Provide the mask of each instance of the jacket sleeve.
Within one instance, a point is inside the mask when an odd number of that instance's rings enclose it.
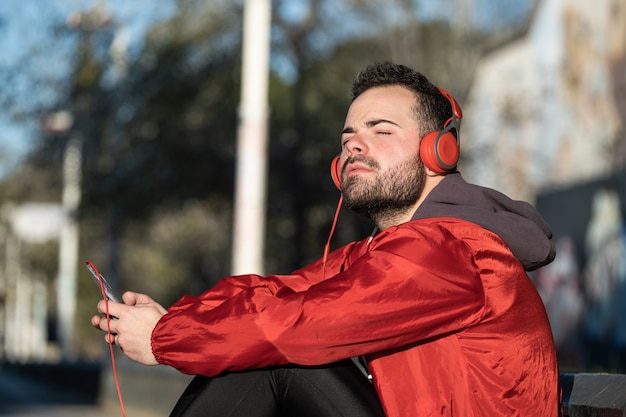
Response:
[[[220,373],[290,363],[315,365],[403,346],[463,328],[477,321],[481,315],[484,298],[482,285],[470,251],[467,246],[438,227],[426,228],[426,232],[408,227],[388,229],[376,237],[366,252],[352,261],[348,255],[347,268],[326,279],[304,279],[313,275],[320,275],[320,264],[300,270],[300,275],[288,276],[248,277],[246,282],[238,287],[231,282],[223,285],[235,286],[236,290],[216,296],[210,291],[198,299],[187,299],[170,310],[159,322],[153,331],[152,346],[157,361],[174,367],[185,373],[212,376]],[[293,286],[285,285],[292,278],[300,284]],[[312,284],[302,286],[303,279]]]
[[[225,301],[234,298],[242,292],[254,288],[264,288],[269,294],[287,290],[296,292],[305,291],[312,285],[326,278],[326,273],[330,274],[338,270],[341,266],[341,262],[352,249],[356,243],[351,243],[337,250],[330,254],[326,265],[322,264],[321,260],[315,262],[304,268],[295,271],[290,275],[273,275],[265,277],[253,274],[227,277],[221,278],[215,286],[198,297],[184,296],[168,309],[169,313],[182,311],[196,304],[202,304],[204,310],[210,310],[218,306]]]

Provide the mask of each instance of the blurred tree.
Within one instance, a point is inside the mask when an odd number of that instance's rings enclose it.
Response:
[[[86,23],[88,13],[74,26],[79,29],[80,39],[71,91],[64,104],[72,110],[75,122],[71,130],[54,141],[45,138],[29,159],[38,163],[59,164],[61,151],[67,138],[75,134],[83,138],[83,217],[97,216],[108,219],[106,230],[110,247],[108,273],[115,283],[121,249],[120,245],[127,223],[138,220],[145,222],[157,207],[180,207],[186,199],[203,199],[215,194],[229,200],[232,186],[233,149],[237,99],[236,72],[239,51],[235,47],[240,37],[239,8],[225,2],[208,7],[192,1],[180,1],[179,14],[152,29],[142,53],[132,62],[119,62],[109,53],[113,41],[112,22],[96,27]],[[115,75],[114,83],[106,80]],[[224,261],[224,253],[217,260]]]
[[[145,241],[168,217],[183,222],[189,211],[183,208],[188,200],[208,201],[204,220],[228,218],[232,191],[238,81],[241,8],[226,1],[209,6],[192,1],[179,1],[179,14],[169,21],[154,27],[141,54],[134,60],[125,62],[110,53],[115,39],[115,24],[102,9],[97,8],[72,16],[68,25],[58,29],[59,37],[71,33],[79,37],[67,94],[42,114],[53,114],[65,109],[72,115],[73,123],[67,130],[50,129],[47,116],[41,137],[22,169],[6,181],[3,195],[14,200],[46,199],[58,200],[62,186],[59,173],[64,149],[69,138],[81,138],[83,146],[82,252],[100,261],[109,258],[108,266],[100,266],[107,277],[116,284],[119,265],[128,281],[119,283],[121,288],[157,287],[155,297],[186,284],[189,291],[207,287],[209,283],[197,277],[215,277],[225,274],[228,263],[229,221],[222,221],[208,231],[199,223],[195,227],[172,228],[171,242],[164,242],[162,232],[154,243]],[[79,292],[97,295],[97,290],[86,277],[79,281]],[[79,314],[85,318],[93,311],[93,301],[79,308]],[[205,241],[218,240],[208,248],[196,237],[203,232]],[[182,250],[172,250],[169,256],[161,257],[165,248],[172,248],[176,243]],[[109,246],[108,256],[97,255]],[[198,220],[198,209],[190,211]]]

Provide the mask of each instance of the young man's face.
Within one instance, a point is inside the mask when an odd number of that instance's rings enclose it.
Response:
[[[346,203],[353,210],[377,222],[381,217],[409,207],[417,201],[423,190],[425,178],[424,166],[419,156],[419,135],[420,129],[414,115],[415,99],[414,93],[404,87],[396,86],[375,87],[366,91],[354,100],[348,111],[341,139],[342,192]]]

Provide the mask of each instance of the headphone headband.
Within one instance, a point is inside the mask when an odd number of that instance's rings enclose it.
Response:
[[[445,90],[441,88],[438,88],[439,92],[450,102],[452,108],[453,118],[455,118],[459,120],[459,122],[462,118],[462,111],[460,106],[456,100],[450,93]]]
[[[420,146],[420,156],[426,167],[439,174],[443,174],[453,171],[457,165],[460,154],[460,130],[462,115],[461,107],[451,94],[442,88],[438,88],[439,92],[447,99],[451,106],[452,113],[452,117],[447,120],[442,130],[429,133],[423,137]],[[450,131],[455,130],[454,134]]]

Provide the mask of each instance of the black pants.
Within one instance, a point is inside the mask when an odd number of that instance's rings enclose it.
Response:
[[[287,366],[227,374],[213,378],[196,376],[188,386],[171,413],[169,417],[385,417],[374,387],[350,360],[318,367]]]

